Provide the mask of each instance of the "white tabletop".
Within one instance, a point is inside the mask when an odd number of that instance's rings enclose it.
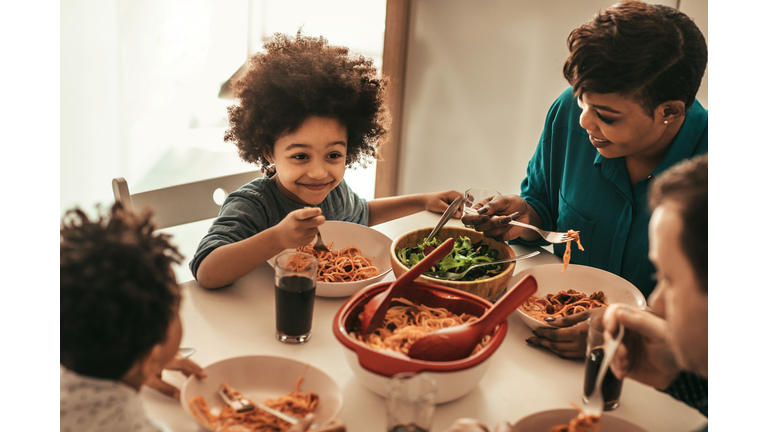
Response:
[[[311,341],[303,345],[289,345],[278,342],[275,337],[274,286],[274,272],[268,264],[262,265],[232,285],[218,290],[205,290],[192,279],[186,264],[179,269],[177,280],[188,281],[182,284],[181,318],[184,328],[182,346],[195,347],[197,351],[192,358],[203,367],[226,358],[247,355],[271,355],[287,357],[307,362],[329,374],[341,387],[343,394],[343,407],[340,416],[349,431],[384,431],[386,427],[384,400],[358,381],[344,359],[342,346],[332,334],[332,318],[347,299],[316,298]],[[458,418],[470,417],[479,419],[491,427],[502,420],[512,423],[525,416],[539,411],[570,407],[571,402],[580,403],[583,384],[583,362],[562,359],[548,351],[527,345],[525,339],[531,336],[531,330],[514,314],[508,318],[509,327],[504,342],[490,359],[490,367],[478,386],[463,398],[437,406],[432,431],[441,432]],[[627,379],[623,385],[619,408],[609,413],[643,427],[649,431],[690,431],[698,429],[706,423],[706,418],[697,411],[663,393]],[[195,421],[186,416],[178,402],[145,387],[140,393],[149,414],[177,432],[202,430]],[[405,232],[418,228],[434,226],[440,215],[423,212],[373,227],[393,239]],[[176,241],[188,261],[209,225],[205,225],[164,230],[175,235]],[[561,262],[559,258],[542,249],[540,256],[518,262],[514,272],[536,265]],[[184,378],[179,372],[165,372],[164,379],[180,387]],[[516,256],[528,252],[533,248],[513,246]],[[448,224],[461,225],[457,219]],[[391,274],[383,280],[395,280]]]

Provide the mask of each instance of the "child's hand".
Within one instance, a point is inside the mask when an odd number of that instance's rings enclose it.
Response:
[[[317,228],[325,222],[325,218],[322,214],[322,210],[317,207],[308,207],[291,212],[277,225],[273,229],[280,231],[281,248],[284,249],[296,248],[310,244],[314,240],[319,230]]]
[[[179,371],[186,376],[193,374],[199,378],[204,378],[207,376],[200,366],[190,359],[176,355],[165,367],[166,370],[172,370]],[[154,375],[150,376],[144,384],[145,385],[158,391],[168,396],[176,399],[180,399],[180,392],[178,388],[162,380],[162,371]]]
[[[426,210],[436,213],[442,214],[456,198],[463,195],[460,192],[453,190],[446,191],[426,194],[426,201],[425,206]],[[461,218],[462,214],[462,207],[459,208],[453,216],[452,214],[452,218]]]

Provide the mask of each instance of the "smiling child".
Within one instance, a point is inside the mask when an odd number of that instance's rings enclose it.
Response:
[[[326,39],[303,36],[300,30],[294,38],[278,33],[264,45],[265,51],[251,56],[248,71],[233,87],[240,104],[228,108],[230,125],[224,140],[235,144],[242,160],[262,166],[267,175],[251,182],[229,195],[208,234],[202,239],[190,264],[191,271],[200,284],[207,288],[216,288],[232,283],[283,250],[311,244],[325,220],[344,221],[371,226],[424,210],[442,213],[460,193],[453,191],[397,196],[366,201],[349,188],[344,179],[345,169],[378,158],[378,144],[388,133],[389,117],[384,104],[385,78],[379,77],[371,59],[349,53],[348,48],[329,45]]]

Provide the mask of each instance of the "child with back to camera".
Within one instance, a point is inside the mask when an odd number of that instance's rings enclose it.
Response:
[[[344,221],[371,226],[424,210],[442,213],[460,193],[453,191],[397,196],[366,201],[353,192],[343,179],[346,168],[378,158],[378,145],[388,132],[389,117],[384,104],[385,78],[378,77],[372,59],[350,54],[348,48],[329,45],[326,39],[303,36],[300,29],[294,38],[278,33],[264,45],[265,52],[250,56],[248,71],[233,87],[240,104],[228,107],[230,127],[225,134],[225,141],[234,143],[244,161],[260,165],[267,175],[250,182],[228,196],[209,232],[201,241],[190,265],[191,271],[200,284],[207,288],[216,288],[232,283],[283,250],[311,244],[325,220]]]
[[[187,375],[194,374],[201,378],[206,375],[197,364],[177,354],[182,335],[179,313],[180,294],[171,265],[182,258],[175,247],[168,243],[168,236],[156,234],[149,214],[138,215],[124,211],[119,203],[113,206],[110,214],[91,221],[83,211],[78,209],[68,211],[63,220],[60,235],[60,431],[160,431],[165,429],[146,416],[137,393],[144,384],[172,397],[179,399],[179,390],[161,380],[162,369],[178,370]]]

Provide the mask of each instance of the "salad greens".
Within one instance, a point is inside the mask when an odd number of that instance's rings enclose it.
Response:
[[[489,262],[497,260],[499,256],[499,251],[479,242],[473,244],[468,237],[459,236],[455,241],[453,249],[448,255],[428,271],[448,271],[460,274],[472,265],[485,262]],[[444,242],[435,238],[427,243],[423,241],[413,248],[396,248],[396,254],[399,260],[409,268],[421,261],[425,257]],[[503,272],[503,264],[478,267],[472,270],[460,280],[469,281],[489,278]]]

